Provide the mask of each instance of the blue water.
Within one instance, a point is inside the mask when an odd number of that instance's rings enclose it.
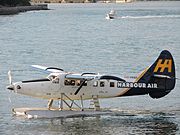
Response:
[[[46,135],[53,134],[68,134],[72,135],[79,134],[87,135],[96,134],[98,135],[103,134],[119,134],[123,135],[128,134],[180,134],[180,84],[178,79],[175,89],[167,96],[157,100],[151,99],[148,95],[142,96],[128,97],[108,99],[101,100],[101,106],[107,108],[115,109],[118,114],[111,116],[106,116],[91,118],[46,119],[28,119],[12,116],[11,109],[15,107],[46,107],[47,101],[42,100],[20,95],[7,91],[5,87],[8,85],[7,71],[12,69],[13,81],[17,81],[36,78],[41,78],[47,75],[33,69],[29,66],[35,64],[60,67],[67,71],[84,72],[94,72],[123,75],[138,73],[151,64],[163,49],[170,50],[175,59],[177,77],[180,78],[180,2],[134,2],[136,3],[118,4],[52,4],[48,7],[53,10],[44,11],[33,11],[11,16],[0,16],[0,79],[1,83],[0,88],[0,134],[27,134],[25,135],[40,134]],[[114,20],[106,20],[104,15],[114,8],[117,12],[118,18]],[[126,112],[122,114],[122,109]]]

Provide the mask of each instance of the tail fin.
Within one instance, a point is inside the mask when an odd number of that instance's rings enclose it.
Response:
[[[150,82],[157,83],[158,88],[156,90],[152,90],[149,94],[152,98],[160,98],[166,95],[173,89],[174,89],[176,80],[175,73],[175,66],[173,58],[170,52],[166,50],[163,50],[160,55],[153,65],[150,67],[149,72],[151,72],[154,74],[151,77]]]
[[[147,71],[144,75],[139,81],[144,80],[145,80],[149,83],[157,84],[157,88],[149,89],[149,95],[153,98],[160,98],[166,95],[173,89],[174,89],[175,85],[176,78],[175,77],[175,66],[173,58],[170,52],[166,50],[165,50],[161,52],[161,53],[157,59],[154,63]]]
[[[163,97],[169,93],[173,88],[174,90],[176,80],[175,73],[175,66],[173,58],[170,52],[166,50],[163,50],[155,62],[140,75],[135,82],[145,84],[146,87],[144,88],[132,88],[124,94],[128,96],[133,95],[139,95],[148,94],[153,98],[159,98]]]

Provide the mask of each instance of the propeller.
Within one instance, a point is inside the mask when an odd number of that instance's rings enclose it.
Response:
[[[10,69],[8,72],[9,83],[10,85],[6,87],[6,88],[10,90],[14,90],[14,86],[12,84],[12,77]],[[11,95],[10,96],[9,94],[8,99],[10,103],[11,104],[12,104]]]
[[[10,83],[10,85],[6,87],[6,88],[10,90],[14,90],[14,85],[12,84],[12,80],[11,71],[8,71],[9,85]]]
[[[9,83],[11,86],[12,82],[12,77],[10,69],[8,72]]]
[[[80,90],[85,83],[86,83],[87,79],[84,79],[80,85],[79,87],[74,94],[75,95],[77,95]]]

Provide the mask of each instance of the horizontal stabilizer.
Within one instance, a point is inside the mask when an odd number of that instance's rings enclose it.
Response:
[[[172,77],[166,75],[162,75],[154,74],[155,75],[152,77],[158,78],[164,78],[171,79]]]

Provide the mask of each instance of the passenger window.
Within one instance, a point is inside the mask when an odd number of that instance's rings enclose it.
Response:
[[[65,80],[64,83],[64,85],[70,85],[70,80]]]
[[[105,82],[100,82],[100,87],[104,87],[105,86]]]
[[[86,81],[83,86],[87,86],[87,81]],[[80,84],[82,84],[84,80],[82,80],[81,79]]]
[[[76,80],[76,86],[80,86],[80,82],[81,84],[80,80]]]
[[[110,82],[110,87],[114,87],[115,86],[114,82]]]
[[[74,86],[75,84],[75,80],[65,80],[64,83],[64,85],[69,85]]]
[[[95,81],[93,85],[95,87],[99,86],[98,85],[98,81]]]
[[[75,84],[75,80],[71,80],[71,84],[70,85],[74,86]]]
[[[64,81],[64,85],[74,86],[77,85],[75,86],[80,86],[83,81],[84,80],[80,81],[82,80],[75,80],[77,81],[73,80],[68,80],[68,79]],[[87,86],[87,82],[85,82],[83,86]]]

